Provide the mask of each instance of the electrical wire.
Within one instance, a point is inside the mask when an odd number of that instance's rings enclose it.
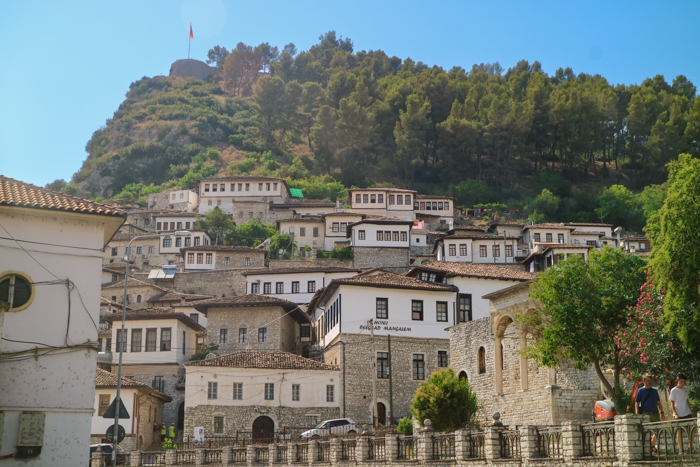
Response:
[[[54,277],[59,280],[63,280],[57,276],[52,272],[49,270],[35,258],[20,244],[4,226],[0,223],[0,229],[1,227],[17,245],[35,262],[43,269]]]
[[[12,237],[4,237],[0,236],[0,239],[5,240],[12,240],[16,242],[35,244],[42,245],[59,247],[77,249],[90,251],[103,252],[103,249],[89,248],[76,246],[56,244],[41,242],[32,241],[19,239],[16,239]]]

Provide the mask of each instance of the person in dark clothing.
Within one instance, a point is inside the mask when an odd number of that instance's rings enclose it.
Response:
[[[649,375],[644,376],[644,387],[640,388],[637,392],[635,400],[635,413],[650,415],[650,422],[659,422],[664,414],[663,409],[657,389],[652,387],[653,381],[652,377]],[[655,453],[657,449],[656,437],[654,434],[651,440],[652,449]]]

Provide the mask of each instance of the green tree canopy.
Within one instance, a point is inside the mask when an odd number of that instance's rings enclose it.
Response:
[[[195,228],[206,231],[208,235],[212,238],[212,244],[217,245],[223,245],[234,229],[234,224],[230,215],[224,212],[217,206],[212,210],[205,214],[204,218],[199,218],[195,224]]]
[[[416,392],[410,409],[411,413],[418,421],[422,427],[425,419],[431,420],[431,426],[437,431],[453,431],[466,427],[477,427],[476,413],[479,408],[476,394],[470,387],[467,379],[460,379],[452,368],[443,368],[432,373],[429,380],[423,383]]]

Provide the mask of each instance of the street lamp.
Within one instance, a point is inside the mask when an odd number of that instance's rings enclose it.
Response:
[[[113,447],[111,461],[111,466],[116,467],[116,451],[118,435],[119,410],[121,406],[120,395],[121,389],[122,363],[124,348],[126,341],[124,337],[127,302],[129,267],[129,259],[131,252],[131,245],[135,239],[159,238],[168,234],[153,234],[151,235],[143,235],[132,238],[126,249],[126,264],[124,281],[125,281],[123,305],[121,325],[121,329],[118,340],[119,346],[119,357],[118,370],[117,389],[115,403],[115,420],[113,430]],[[178,237],[188,237],[192,235],[189,231],[175,231],[174,235]]]

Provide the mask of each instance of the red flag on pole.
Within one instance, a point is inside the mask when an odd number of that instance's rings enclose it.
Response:
[[[193,37],[193,32],[191,24],[190,25],[190,39],[194,38]]]

